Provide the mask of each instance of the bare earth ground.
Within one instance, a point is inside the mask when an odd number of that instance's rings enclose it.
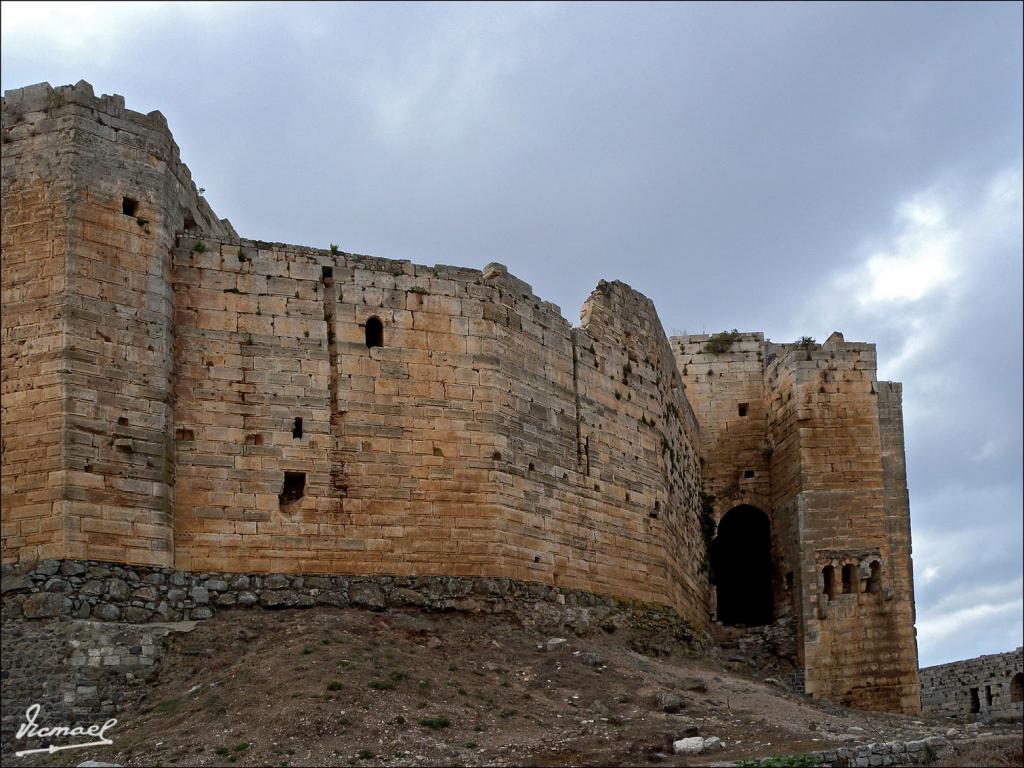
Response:
[[[115,746],[37,758],[35,765],[75,765],[89,758],[127,765],[269,765],[292,766],[365,765],[702,765],[943,733],[949,723],[837,708],[801,697],[676,646],[670,657],[654,658],[635,652],[636,640],[621,632],[568,639],[558,650],[546,648],[551,636],[518,624],[514,617],[393,610],[382,614],[349,609],[225,612],[176,637],[141,710],[124,712],[111,733]],[[997,727],[978,752],[944,764],[1020,765],[1020,726]],[[689,735],[718,736],[728,745],[715,753],[686,758],[672,754],[671,742]],[[681,695],[686,706],[677,714],[664,713],[654,701],[660,691]]]

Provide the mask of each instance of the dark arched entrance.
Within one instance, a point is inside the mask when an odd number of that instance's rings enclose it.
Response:
[[[718,532],[711,548],[712,577],[717,591],[717,618],[722,624],[754,626],[772,622],[772,574],[770,524],[767,515],[757,508],[749,505],[741,505],[728,511],[718,525]]]

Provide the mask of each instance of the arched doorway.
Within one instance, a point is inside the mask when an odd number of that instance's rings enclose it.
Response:
[[[773,610],[770,524],[768,518],[760,509],[749,505],[742,505],[729,510],[719,523],[717,535],[711,546],[712,578],[717,591],[717,618],[722,624],[753,626],[771,623]]]

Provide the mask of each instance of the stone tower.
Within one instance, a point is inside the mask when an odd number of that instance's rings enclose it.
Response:
[[[875,346],[848,342],[837,332],[824,343],[772,344],[757,332],[673,337],[675,358],[701,429],[701,469],[705,506],[717,531],[711,554],[714,587],[709,595],[711,618],[727,625],[759,624],[790,615],[796,622],[798,660],[808,693],[852,706],[916,712],[919,704],[908,498],[902,425],[901,384],[877,381]]]
[[[3,359],[4,505],[5,545],[22,551],[23,557],[100,559],[163,565],[172,565],[173,501],[170,405],[172,352],[171,246],[183,229],[228,234],[231,225],[217,220],[195,189],[161,113],[144,115],[125,109],[123,96],[95,96],[88,82],[54,89],[45,83],[8,92],[3,103]]]

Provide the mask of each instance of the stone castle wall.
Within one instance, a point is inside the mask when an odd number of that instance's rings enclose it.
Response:
[[[55,90],[45,85],[12,92],[4,100],[4,559],[89,559],[207,571],[508,577],[672,606],[698,628],[706,623],[695,420],[679,387],[669,346],[651,302],[622,283],[602,283],[587,302],[578,330],[499,264],[481,270],[424,266],[324,250],[240,240],[199,198],[161,116],[129,112],[119,97],[96,98],[87,84]],[[367,347],[367,321],[382,323],[383,345]]]
[[[926,714],[954,716],[999,717],[1007,716],[1020,718],[1024,713],[1024,648],[1019,647],[1011,652],[981,656],[971,659],[924,668],[920,670],[921,682],[922,708]]]
[[[579,328],[499,263],[476,269],[434,266],[240,238],[201,198],[160,113],[141,115],[82,84],[54,89],[45,84],[8,92],[3,101],[3,560],[26,568],[43,561],[98,561],[200,573],[497,578],[668,606],[701,631],[716,618],[724,568],[710,581],[726,515],[740,506],[766,518],[765,571],[750,582],[770,603],[771,618],[794,616],[807,692],[861,707],[918,710],[909,527],[899,385],[876,381],[874,347],[833,337],[823,345],[776,345],[757,334],[738,334],[712,349],[707,335],[667,339],[652,302],[623,283],[602,281],[583,306]],[[828,567],[837,575],[831,588],[822,581]],[[846,565],[849,587],[836,586]]]

